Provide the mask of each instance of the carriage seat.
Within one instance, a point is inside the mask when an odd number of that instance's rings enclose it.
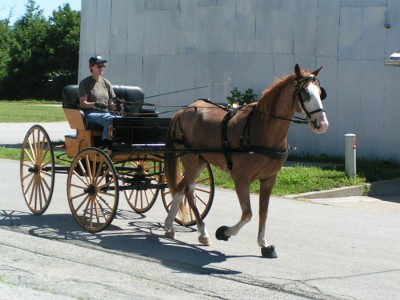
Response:
[[[89,129],[102,130],[101,126],[94,123],[89,123],[86,119],[82,110],[80,110],[79,101],[79,85],[69,85],[64,87],[63,94],[63,107],[70,125],[72,129],[76,129],[85,130]],[[112,86],[117,97],[125,100],[125,112],[129,114],[131,113],[134,114],[140,112],[144,101],[144,94],[143,90],[139,87],[135,86],[113,85]],[[79,111],[74,113],[68,110],[76,110]],[[69,115],[73,115],[75,118],[69,118]],[[80,123],[80,119],[82,120]]]
[[[68,156],[73,157],[80,151],[88,147],[96,146],[102,134],[103,127],[95,123],[89,122],[86,119],[84,114],[79,105],[79,85],[69,85],[63,88],[63,100],[62,105],[71,129],[76,129],[76,135],[69,135],[65,136],[66,144],[66,148]],[[125,100],[125,112],[135,114],[140,113],[144,100],[144,91],[139,87],[135,86],[113,85],[112,86],[117,97]]]

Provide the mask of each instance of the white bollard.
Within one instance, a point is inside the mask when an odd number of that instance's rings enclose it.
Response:
[[[354,134],[345,134],[345,172],[348,177],[352,179],[355,179],[356,175],[356,135]]]

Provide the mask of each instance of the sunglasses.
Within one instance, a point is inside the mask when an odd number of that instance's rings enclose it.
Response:
[[[103,64],[99,65],[97,65],[97,68],[100,69],[102,68],[106,68],[107,67]]]

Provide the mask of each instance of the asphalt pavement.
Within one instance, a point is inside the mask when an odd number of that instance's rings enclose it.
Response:
[[[116,218],[106,230],[97,234],[84,233],[71,216],[66,196],[66,175],[57,173],[53,198],[47,211],[41,216],[32,216],[21,193],[18,161],[0,159],[0,298],[11,299],[248,299],[398,299],[400,292],[399,280],[400,276],[400,202],[397,194],[371,197],[359,196],[336,197],[333,193],[329,198],[298,195],[292,199],[272,196],[267,224],[267,240],[276,246],[278,259],[262,259],[256,241],[258,222],[258,195],[251,195],[254,214],[252,221],[242,229],[238,236],[230,238],[228,242],[213,240],[211,246],[203,246],[198,243],[196,229],[176,226],[178,235],[174,241],[164,237],[163,224],[166,214],[160,198],[147,214],[136,214],[130,209],[121,193],[119,207]],[[211,235],[221,225],[231,226],[240,219],[239,204],[233,191],[217,189],[211,210],[205,221]],[[55,124],[44,124],[52,140],[63,139],[65,127],[57,132]],[[3,137],[4,128],[0,129],[0,144],[18,144],[16,132],[13,140]],[[16,126],[22,139],[31,124]]]

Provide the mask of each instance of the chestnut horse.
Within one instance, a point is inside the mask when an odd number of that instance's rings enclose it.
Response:
[[[230,237],[237,235],[241,228],[252,219],[250,200],[250,184],[257,179],[260,183],[259,206],[259,226],[257,240],[263,257],[277,258],[274,246],[267,243],[265,236],[265,229],[270,197],[278,172],[286,161],[288,150],[287,134],[296,112],[303,114],[307,117],[301,120],[305,123],[309,123],[313,132],[320,134],[328,129],[328,121],[321,101],[327,95],[316,78],[322,67],[310,73],[299,68],[296,64],[294,73],[279,79],[263,92],[259,101],[234,110],[205,100],[198,100],[186,108],[179,111],[172,119],[167,138],[167,148],[172,148],[178,151],[165,155],[165,173],[168,185],[173,197],[171,208],[165,221],[166,237],[174,238],[173,222],[181,201],[185,195],[196,219],[200,243],[210,245],[210,237],[196,207],[195,184],[197,178],[207,162],[231,174],[242,211],[241,221],[231,227],[223,226],[216,231],[216,239],[226,240]],[[180,161],[183,165],[185,172],[183,178],[180,173]],[[179,153],[179,149],[186,150]]]

